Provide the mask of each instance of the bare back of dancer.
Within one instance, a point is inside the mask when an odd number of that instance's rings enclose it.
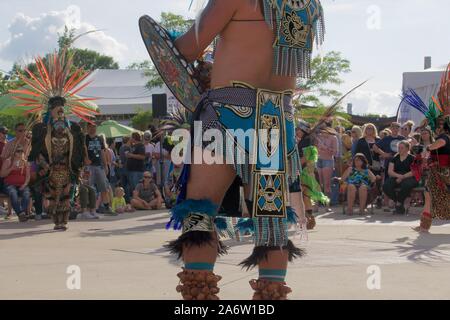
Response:
[[[196,35],[196,28],[194,27],[187,33],[178,39],[176,43],[178,48],[188,61],[193,61],[198,58],[218,34],[219,37],[212,74],[211,88],[230,86],[232,81],[241,81],[258,88],[264,88],[281,91],[295,88],[295,77],[276,76],[272,73],[273,59],[273,43],[275,37],[273,31],[264,20],[260,0],[210,0],[202,14],[198,27],[198,39]]]

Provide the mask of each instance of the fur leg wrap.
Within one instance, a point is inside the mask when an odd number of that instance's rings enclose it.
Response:
[[[218,254],[222,255],[227,253],[227,248],[213,236],[216,232],[215,219],[217,214],[218,206],[207,200],[185,200],[171,210],[171,218],[165,229],[170,229],[172,225],[175,230],[182,230],[183,234],[178,239],[168,243],[165,247],[173,254],[177,255],[179,260],[183,255],[183,248],[192,246],[215,245],[217,240],[217,246]]]
[[[421,219],[420,227],[425,230],[429,231],[432,225],[432,216],[431,214],[427,212],[423,212]]]
[[[251,256],[246,259],[242,262],[239,265],[248,270],[252,269],[258,266],[260,262],[268,259],[268,253],[271,251],[276,251],[281,249],[281,247],[271,247],[267,246],[265,247],[255,247]],[[289,262],[291,262],[295,259],[303,257],[306,253],[305,251],[295,246],[292,241],[289,240],[287,245],[282,247],[283,250],[288,250],[289,256]]]
[[[186,233],[182,235],[177,239],[168,243],[165,247],[173,254],[177,255],[177,259],[181,259],[183,255],[183,247],[186,246],[188,247],[193,246],[202,246],[208,244],[215,245],[214,239],[212,233],[204,232],[200,232],[192,232]],[[224,245],[221,241],[217,241],[218,253],[219,256],[226,255],[227,253],[228,247]]]
[[[291,288],[287,287],[285,282],[275,282],[263,279],[257,280],[251,280],[250,285],[255,292],[252,300],[287,300],[287,295],[292,292]]]
[[[181,293],[184,300],[219,300],[218,293],[221,291],[218,287],[218,282],[223,278],[216,275],[210,271],[190,271],[183,268],[183,272],[179,273],[178,276],[180,280],[180,284],[176,288],[177,292]]]

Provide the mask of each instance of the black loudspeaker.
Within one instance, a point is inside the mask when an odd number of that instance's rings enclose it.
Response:
[[[167,95],[165,94],[153,94],[152,97],[152,107],[153,117],[157,119],[161,119],[167,116]]]

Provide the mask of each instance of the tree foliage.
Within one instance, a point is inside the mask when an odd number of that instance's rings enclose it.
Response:
[[[152,111],[149,111],[139,110],[139,112],[131,119],[132,127],[141,131],[143,131],[147,130],[149,125],[153,123],[153,118]]]
[[[324,107],[325,105],[320,98],[328,98],[335,100],[342,96],[342,93],[333,89],[326,89],[330,86],[338,86],[343,83],[342,74],[351,72],[350,61],[342,57],[340,52],[333,51],[329,52],[323,57],[318,56],[313,59],[311,63],[312,74],[310,79],[305,80],[301,79],[297,82],[298,88],[305,92],[296,102],[297,106],[304,104],[308,105],[312,105],[316,107]]]

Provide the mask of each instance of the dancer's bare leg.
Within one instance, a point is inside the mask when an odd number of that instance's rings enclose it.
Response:
[[[225,195],[235,178],[235,172],[233,167],[229,165],[209,165],[203,164],[201,165],[192,165],[188,184],[187,195],[187,199],[198,200],[208,200],[219,206],[222,202]],[[185,263],[189,263],[197,261],[215,263],[217,256],[217,238],[215,234],[214,237],[215,241],[208,245],[183,247],[183,259]]]
[[[423,233],[429,233],[430,227],[431,229],[432,220],[431,211],[432,207],[431,200],[431,196],[429,192],[425,192],[425,196],[424,197],[425,199],[424,210],[422,214],[420,226],[412,229],[416,231]]]

